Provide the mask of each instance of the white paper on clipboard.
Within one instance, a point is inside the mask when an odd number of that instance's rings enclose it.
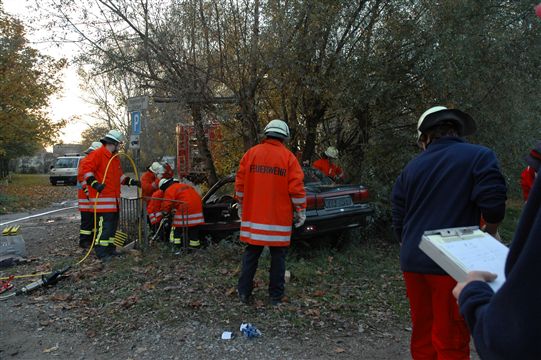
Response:
[[[454,228],[428,231],[424,233],[419,247],[424,252],[451,276],[458,281],[464,281],[468,272],[475,270],[489,271],[498,275],[496,280],[489,284],[495,292],[502,286],[505,281],[505,274],[504,269],[508,252],[508,248],[503,244],[488,234],[482,231],[477,227],[467,227],[465,228]]]

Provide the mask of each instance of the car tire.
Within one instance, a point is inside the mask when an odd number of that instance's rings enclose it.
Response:
[[[57,184],[57,182],[55,181],[51,181],[51,185],[54,186],[58,185]]]

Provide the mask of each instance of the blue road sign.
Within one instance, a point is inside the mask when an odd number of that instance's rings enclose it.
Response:
[[[133,135],[137,135],[141,134],[141,112],[135,111],[131,113],[132,129],[132,133]]]

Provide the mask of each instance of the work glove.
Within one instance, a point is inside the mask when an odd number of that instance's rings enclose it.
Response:
[[[82,189],[85,194],[88,200],[89,196],[89,192],[88,187],[86,184],[82,186]]]
[[[104,190],[105,186],[105,184],[100,183],[96,180],[94,180],[91,184],[92,188],[93,188],[99,193],[100,193]]]
[[[242,205],[240,203],[236,203],[231,206],[237,209],[237,213],[240,220],[242,220]]]
[[[294,216],[294,226],[297,228],[301,227],[305,222],[306,218],[306,210],[304,209],[297,209]]]
[[[141,186],[141,182],[139,180],[131,179],[130,179],[128,183],[129,186],[136,186],[140,188]]]

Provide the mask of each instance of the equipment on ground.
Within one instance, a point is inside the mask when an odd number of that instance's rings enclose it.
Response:
[[[53,271],[50,275],[42,275],[41,278],[31,283],[16,291],[15,294],[18,295],[29,293],[35,289],[43,286],[52,285],[56,284],[60,278],[60,276],[67,272],[71,268],[71,264],[61,269]]]

